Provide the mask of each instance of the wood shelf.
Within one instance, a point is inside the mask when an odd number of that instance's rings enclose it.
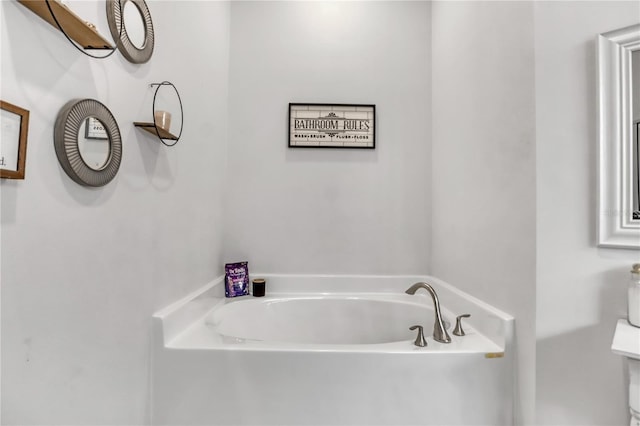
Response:
[[[66,34],[85,49],[108,49],[112,50],[115,48],[95,30],[87,25],[85,21],[64,5],[58,0],[49,0],[49,4],[56,18]],[[58,26],[53,18],[45,0],[18,0],[18,2],[33,12],[58,30]]]
[[[157,126],[157,133],[156,131],[156,127],[154,123],[140,122],[133,122],[134,126],[138,127],[150,133],[163,139],[174,140],[178,141],[178,137]]]

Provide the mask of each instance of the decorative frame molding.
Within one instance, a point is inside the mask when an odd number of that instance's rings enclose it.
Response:
[[[29,111],[7,102],[0,100],[0,109],[16,115],[20,118],[19,129],[13,129],[18,131],[17,140],[14,141],[17,146],[11,147],[11,152],[15,151],[16,159],[16,170],[2,168],[5,162],[4,155],[0,155],[0,178],[19,179],[24,179],[26,166],[26,152],[28,136],[29,115]],[[3,145],[8,143],[8,141],[2,140]],[[5,131],[3,125],[2,131],[3,135]],[[0,120],[0,125],[2,124]]]
[[[115,119],[107,107],[95,99],[76,99],[70,101],[61,108],[55,123],[54,134],[54,145],[56,154],[62,167],[69,177],[80,185],[96,187],[104,186],[114,178],[120,166],[122,154],[122,143],[119,128]],[[98,170],[89,167],[82,158],[78,144],[78,135],[81,127],[89,117],[94,117],[103,123],[110,143],[109,156],[103,167]]]
[[[640,249],[640,220],[633,220],[633,187],[632,183],[633,165],[633,145],[632,78],[632,52],[640,49],[640,24],[598,35],[597,41],[598,55],[598,103],[599,107],[598,126],[598,185],[597,244],[602,247]]]

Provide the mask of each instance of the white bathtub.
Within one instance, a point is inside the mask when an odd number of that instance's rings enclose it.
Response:
[[[335,345],[364,345],[381,344],[405,341],[413,334],[407,327],[416,324],[423,324],[428,316],[433,316],[433,311],[416,298],[410,300],[409,296],[381,295],[324,295],[316,296],[293,294],[256,298],[245,298],[233,301],[213,311],[206,321],[213,332],[226,338],[231,342],[244,343],[248,341],[259,342],[266,342],[270,345],[291,344],[312,348],[311,344],[323,348]]]
[[[154,317],[156,343],[154,348],[152,424],[263,425],[416,425],[512,425],[512,386],[513,376],[511,346],[513,318],[432,277],[302,277],[267,275],[267,296],[263,298],[243,297],[225,300],[219,280],[195,294],[157,313]],[[438,293],[452,344],[438,343],[432,337],[434,314],[431,298],[421,290],[411,297],[403,291],[416,281],[429,281]],[[455,315],[471,312],[472,317],[465,321],[465,337],[451,334]],[[424,326],[427,347],[414,346],[415,332],[408,328],[416,324]]]

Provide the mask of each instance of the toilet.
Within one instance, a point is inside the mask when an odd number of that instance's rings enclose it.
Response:
[[[620,319],[617,324],[611,349],[614,353],[624,356],[628,358],[629,386],[629,405],[631,416],[630,426],[640,426],[640,328],[632,326],[626,319]]]
[[[630,425],[633,426],[640,426],[640,359],[629,359],[630,388],[629,389],[629,399],[630,409],[632,417]],[[637,340],[640,340],[640,336],[638,336]]]

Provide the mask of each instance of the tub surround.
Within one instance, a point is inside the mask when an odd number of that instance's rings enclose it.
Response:
[[[256,298],[249,296],[225,298],[223,276],[185,298],[156,313],[153,318],[154,343],[152,420],[154,424],[398,424],[511,424],[513,420],[513,318],[435,278],[426,276],[317,276],[256,274],[268,281],[266,297]],[[285,300],[293,306],[299,299],[306,303],[347,303],[347,309],[360,304],[391,303],[409,311],[427,331],[425,335],[428,345],[422,348],[414,345],[415,334],[408,328],[416,323],[406,323],[406,336],[401,340],[359,344],[302,343],[229,338],[216,333],[215,315],[231,308],[243,310],[262,309],[271,302]],[[457,315],[468,312],[472,316],[465,320],[466,336],[453,336],[452,344],[434,342],[431,332],[434,315],[431,298],[427,293],[410,295],[404,293],[409,286],[420,281],[430,282],[437,291],[447,329],[452,330]],[[332,321],[337,311],[327,309]],[[256,316],[248,321],[260,321]]]

